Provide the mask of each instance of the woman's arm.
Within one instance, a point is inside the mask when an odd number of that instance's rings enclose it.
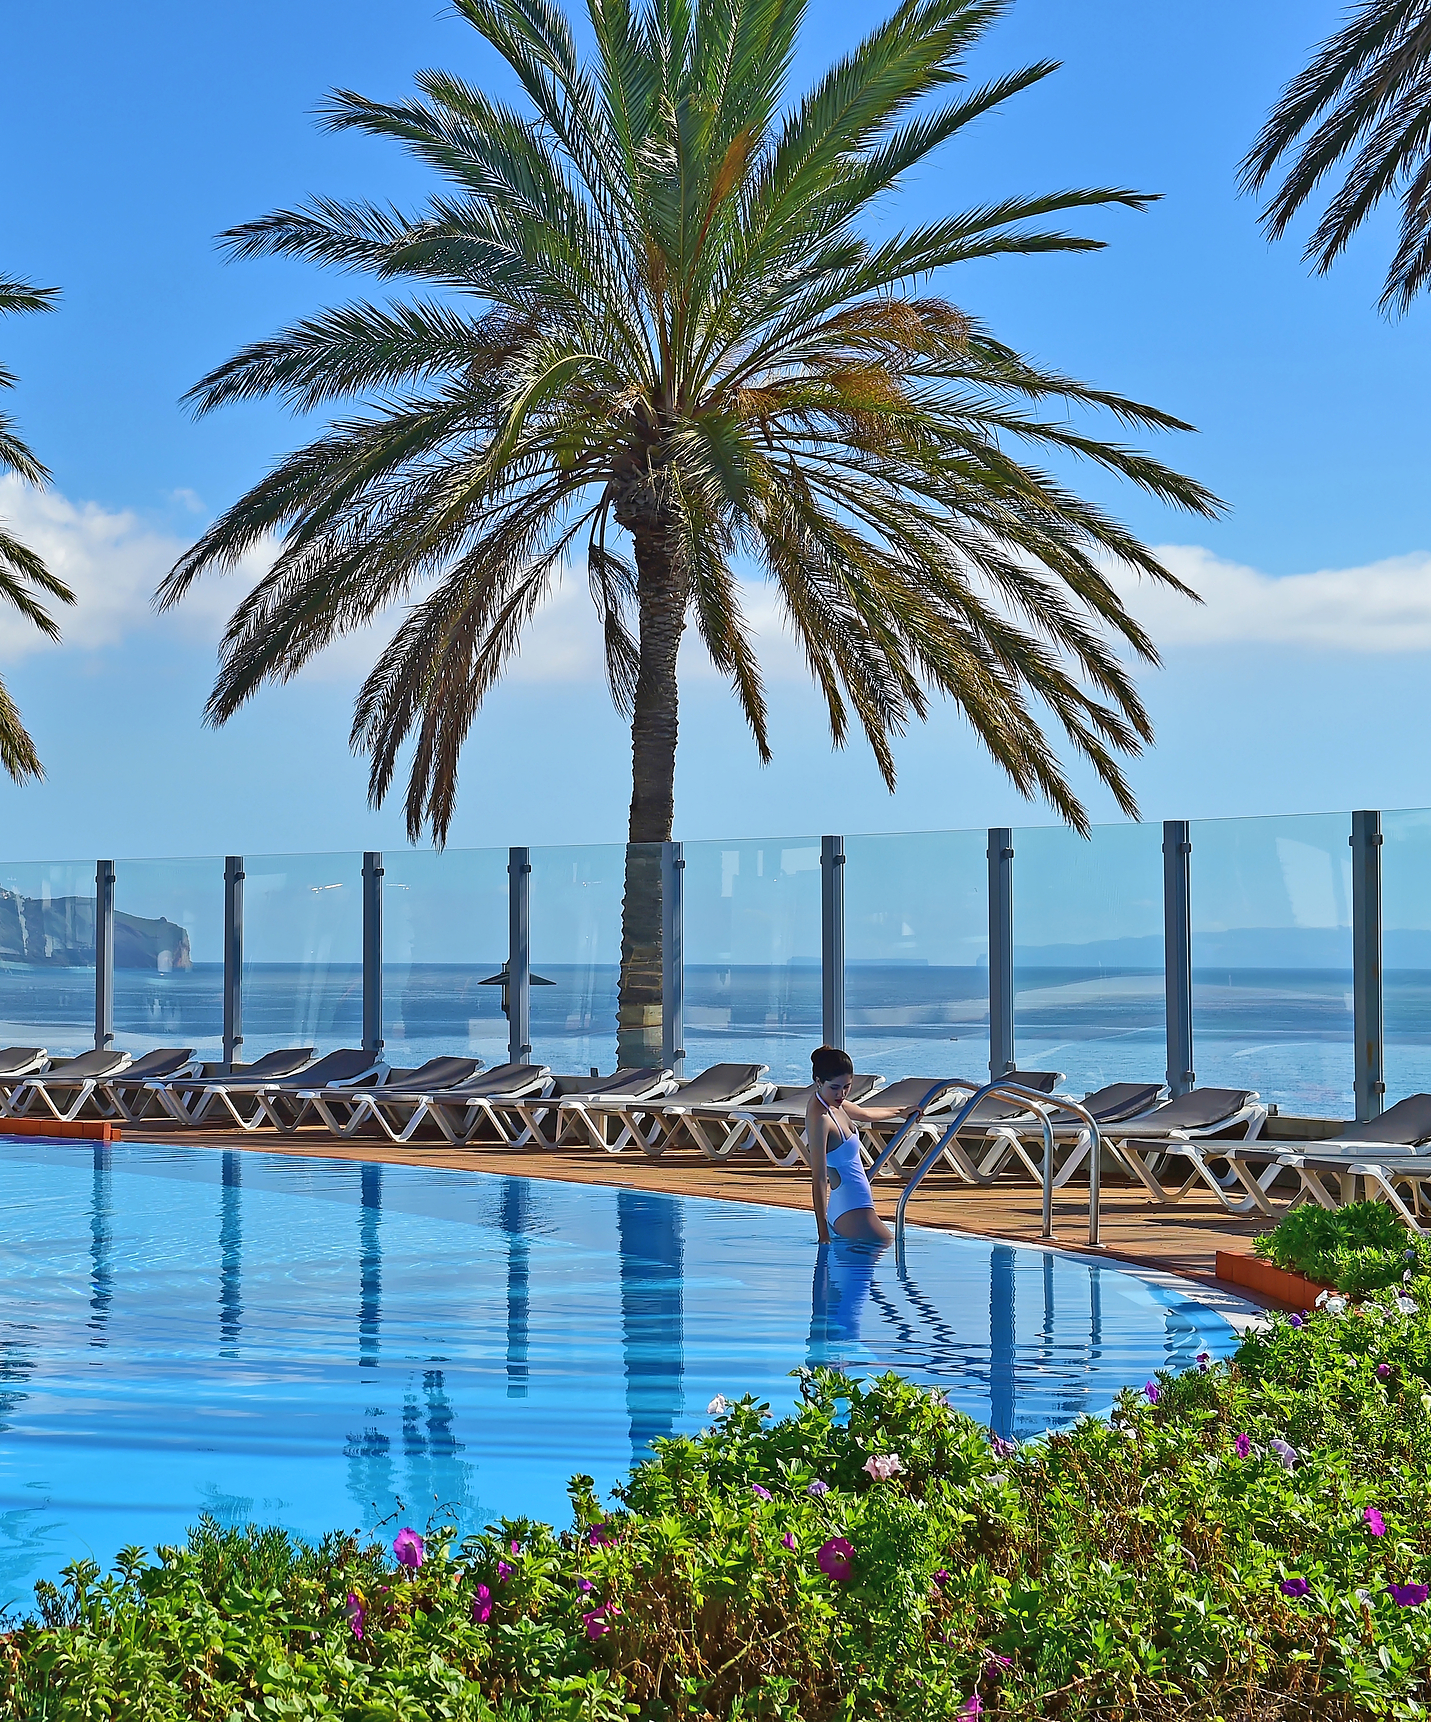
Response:
[[[858,1122],[866,1123],[884,1122],[894,1119],[923,1115],[923,1108],[862,1106],[852,1103],[847,1100],[844,1104],[843,1109],[847,1116]]]
[[[824,1244],[831,1241],[827,1215],[828,1183],[826,1160],[826,1121],[822,1114],[812,1119],[807,1112],[807,1133],[812,1182],[812,1199],[819,1241]]]

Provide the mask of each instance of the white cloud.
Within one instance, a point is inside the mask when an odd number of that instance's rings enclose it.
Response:
[[[1126,585],[1126,602],[1161,647],[1250,643],[1364,654],[1402,654],[1431,651],[1431,553],[1417,552],[1357,567],[1275,577],[1219,557],[1197,546],[1159,546],[1163,562],[1206,600],[1201,607],[1145,580]]]

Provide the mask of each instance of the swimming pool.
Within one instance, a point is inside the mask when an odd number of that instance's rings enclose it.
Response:
[[[864,1373],[890,1367],[947,1389],[952,1403],[1004,1434],[1022,1437],[1107,1407],[1119,1387],[1233,1348],[1237,1336],[1222,1317],[1174,1290],[1082,1259],[911,1228],[905,1270],[845,1245],[817,1251],[810,1215],[789,1210],[456,1171],[192,1147],[0,1141],[0,1602],[27,1602],[29,1584],[82,1554],[107,1563],[122,1545],[176,1541],[203,1510],[226,1522],[270,1521],[309,1536],[334,1527],[370,1527],[394,1512],[419,1525],[441,1507],[469,1529],[505,1513],[568,1523],[565,1481],[582,1470],[607,1490],[656,1436],[699,1429],[712,1396],[753,1393],[786,1410],[796,1396],[789,1372],[801,1363],[833,1363]]]

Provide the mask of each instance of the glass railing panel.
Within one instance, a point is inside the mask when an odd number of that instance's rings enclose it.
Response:
[[[116,1047],[136,1054],[158,1047],[186,1047],[215,1063],[222,1058],[224,858],[205,858],[124,860],[116,862],[114,902],[114,1022]]]
[[[95,861],[0,863],[0,1045],[39,1045],[58,1057],[93,1049],[95,1012]]]
[[[362,855],[357,853],[244,857],[243,1042],[239,1057],[246,1062],[281,1046],[312,1045],[321,1053],[362,1044]]]
[[[1015,1059],[1021,1069],[1062,1072],[1066,1092],[1083,1095],[1113,1082],[1163,1082],[1166,1064],[1166,1023],[1163,936],[1161,826],[1132,824],[1096,827],[1088,840],[1067,827],[1024,828],[1014,832],[1014,913]]]
[[[1353,1009],[1349,815],[1324,814],[1193,822],[1191,872],[1194,1061],[1198,1086],[1252,1089],[1284,1110],[1340,1118],[1353,1117]]]
[[[1382,818],[1384,1042],[1386,1105],[1411,1094],[1431,1092],[1431,809],[1388,812]]]
[[[626,850],[624,845],[547,846],[531,849],[530,911],[531,969],[530,1017],[534,1060],[560,1074],[585,1074],[593,1068],[608,1075],[616,1068],[617,1008]]]
[[[684,845],[685,1069],[691,1076],[717,1062],[757,1062],[769,1065],[771,1081],[789,1084],[809,1081],[809,1056],[821,1035],[821,867],[819,837],[706,841]]]
[[[499,977],[507,956],[509,925],[507,850],[385,851],[383,887],[383,1031],[385,1056],[392,1065],[414,1067],[433,1057],[455,1054],[481,1058],[488,1067],[506,1062],[509,1038]]]
[[[989,1016],[987,833],[983,830],[845,837],[846,973],[846,1046],[858,1068],[887,1078],[962,1076],[981,1083],[988,1080]]]

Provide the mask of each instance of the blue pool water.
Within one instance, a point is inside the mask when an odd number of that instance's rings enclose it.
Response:
[[[565,1480],[583,1470],[607,1490],[658,1436],[701,1428],[712,1396],[754,1393],[784,1411],[795,1398],[789,1371],[803,1363],[837,1363],[861,1374],[890,1367],[947,1389],[954,1404],[1002,1433],[1023,1437],[1109,1406],[1117,1388],[1235,1346],[1233,1330],[1214,1312],[1133,1275],[1075,1258],[911,1228],[905,1269],[846,1246],[817,1250],[810,1215],[787,1210],[463,1172],[194,1148],[0,1141],[0,1602],[27,1602],[29,1584],[83,1554],[107,1563],[122,1545],[176,1541],[203,1510],[227,1522],[272,1521],[309,1536],[334,1527],[372,1527],[395,1512],[419,1525],[441,1507],[469,1529],[505,1513],[569,1523]]]

